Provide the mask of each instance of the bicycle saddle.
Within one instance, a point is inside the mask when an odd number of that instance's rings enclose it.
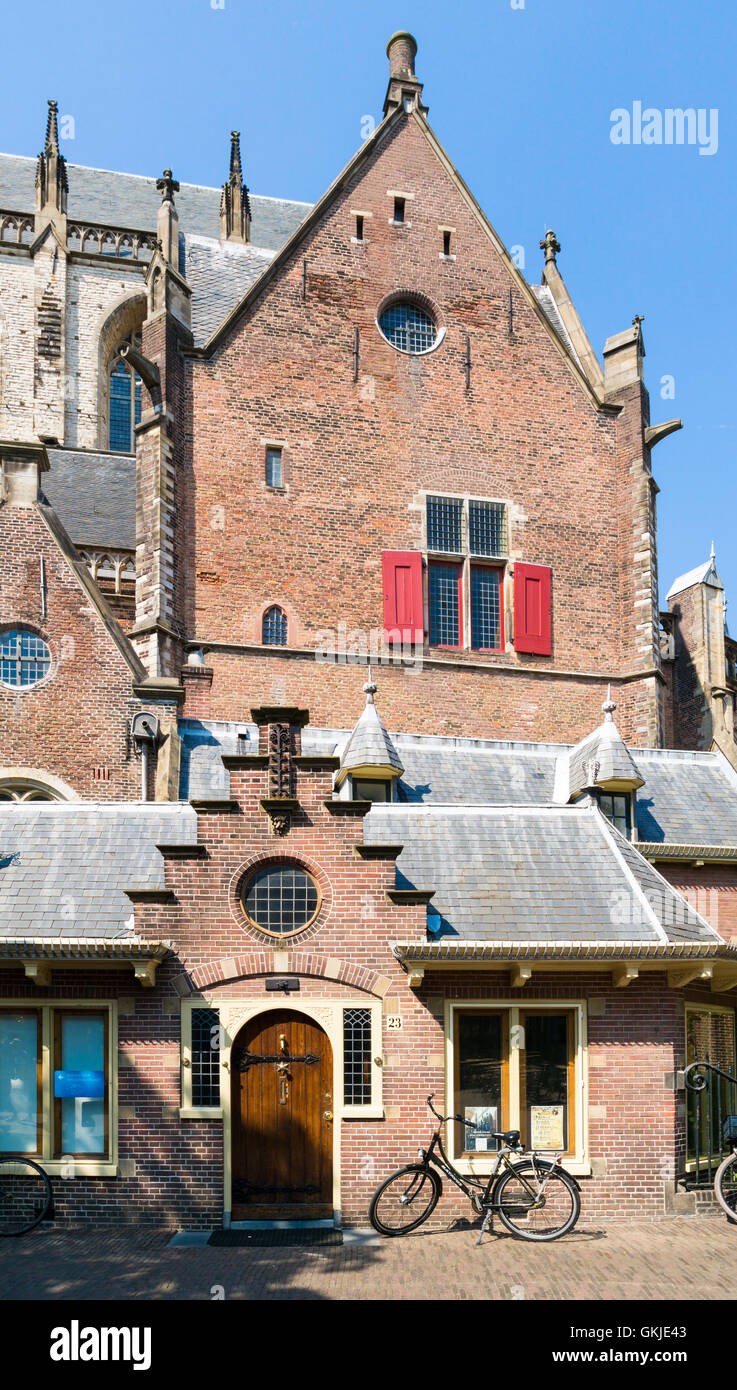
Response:
[[[520,1135],[520,1131],[514,1130],[504,1132],[494,1133],[492,1137],[498,1140],[513,1147],[519,1143]]]

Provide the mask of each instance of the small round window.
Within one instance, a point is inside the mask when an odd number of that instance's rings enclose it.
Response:
[[[0,681],[7,686],[22,688],[32,687],[44,679],[50,669],[51,657],[49,648],[45,642],[34,633],[23,629],[14,629],[0,633]]]
[[[259,869],[246,881],[242,890],[242,904],[246,915],[252,924],[265,933],[276,936],[289,936],[301,931],[311,924],[320,908],[320,895],[316,882],[305,870],[295,865],[270,864]]]
[[[378,320],[380,330],[387,341],[400,351],[411,354],[420,354],[431,350],[438,341],[437,327],[434,319],[428,311],[409,300],[397,300],[390,303],[381,313]]]

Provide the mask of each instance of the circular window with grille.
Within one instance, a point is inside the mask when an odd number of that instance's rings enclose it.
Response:
[[[377,319],[379,329],[386,341],[399,351],[411,355],[420,355],[432,351],[441,342],[445,332],[444,328],[439,330],[436,318],[429,305],[412,298],[403,296],[393,298],[384,304],[380,310]]]
[[[0,632],[0,683],[18,689],[28,689],[38,684],[48,675],[51,665],[51,654],[48,645],[35,633],[26,629],[18,628]]]
[[[246,878],[241,889],[241,903],[244,913],[251,925],[270,936],[281,937],[292,936],[306,929],[315,919],[320,909],[321,897],[317,881],[298,864],[270,863],[259,867]]]

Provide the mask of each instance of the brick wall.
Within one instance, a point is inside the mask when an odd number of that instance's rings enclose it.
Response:
[[[175,426],[182,453],[178,467],[178,547],[190,562],[179,615],[190,640],[252,645],[266,603],[281,602],[291,616],[289,646],[314,648],[342,622],[367,634],[382,627],[381,550],[422,548],[422,489],[503,499],[509,503],[509,557],[553,567],[553,652],[550,658],[520,655],[513,648],[478,659],[493,675],[485,682],[449,667],[441,681],[404,686],[404,727],[430,728],[424,711],[432,705],[432,730],[440,733],[445,715],[464,706],[472,682],[481,708],[473,732],[486,722],[507,734],[554,738],[556,723],[575,739],[592,728],[602,697],[593,677],[649,670],[653,666],[652,557],[641,553],[649,486],[642,462],[642,409],[639,387],[623,391],[619,418],[597,411],[481,229],[470,206],[411,120],[385,139],[361,174],[336,195],[334,204],[208,361],[187,360],[188,390]],[[404,288],[425,293],[447,331],[441,347],[421,359],[399,354],[382,339],[373,319],[387,294]],[[656,683],[642,681],[620,725],[630,741],[653,743],[659,735]],[[226,679],[213,683],[213,714],[242,718],[242,687],[259,672],[254,657],[240,679],[234,672],[244,658],[232,651]],[[288,490],[269,493],[263,477],[266,441],[283,441]],[[414,193],[403,227],[390,226],[393,187]],[[583,697],[574,681],[529,679],[551,670],[571,673],[592,695]],[[455,262],[443,258],[440,225],[452,225]],[[364,245],[353,242],[356,207],[366,212]],[[465,335],[471,339],[471,390],[465,391]],[[360,329],[359,376],[353,383],[353,331]],[[257,677],[261,686],[272,677],[268,658]],[[510,289],[514,330],[508,330]]]

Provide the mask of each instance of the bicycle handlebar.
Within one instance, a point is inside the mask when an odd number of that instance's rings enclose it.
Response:
[[[475,1123],[471,1121],[467,1121],[461,1115],[443,1116],[436,1111],[432,1104],[434,1093],[427,1097],[427,1104],[432,1113],[443,1123],[453,1120],[462,1123],[468,1127],[475,1128]]]

